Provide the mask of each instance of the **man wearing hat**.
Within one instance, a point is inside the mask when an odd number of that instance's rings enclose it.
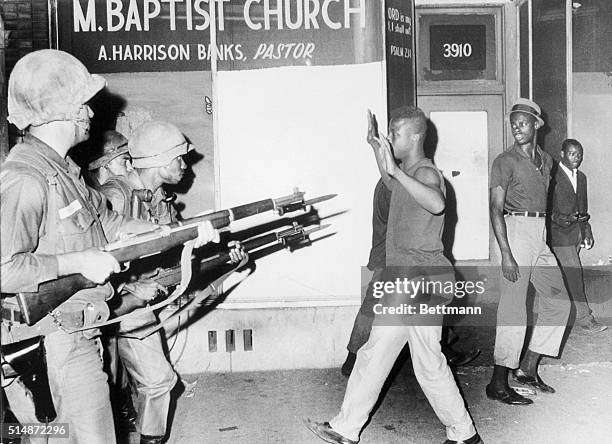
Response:
[[[186,166],[182,156],[194,149],[175,125],[160,121],[147,121],[138,127],[131,135],[126,147],[120,143],[117,150],[105,149],[102,157],[90,164],[90,168],[100,165],[98,177],[101,184],[100,191],[107,196],[113,208],[124,212],[133,211],[132,193],[136,190],[150,191],[151,200],[138,200],[136,214],[144,220],[162,224],[177,222],[177,213],[163,189],[164,184],[177,184],[182,180]],[[134,384],[137,394],[137,409],[136,430],[141,434],[141,444],[156,444],[162,441],[166,433],[171,391],[177,381],[177,375],[165,356],[160,333],[155,333],[142,340],[131,338],[129,332],[158,321],[151,311],[144,311],[139,315],[121,322],[117,340],[118,356]],[[145,303],[155,297],[159,291],[166,291],[152,280],[141,279],[136,282],[125,285],[124,290],[141,299]],[[245,254],[239,246],[229,251],[233,262],[240,262]],[[128,156],[128,162],[121,164],[121,156]],[[113,161],[119,161],[120,165],[110,166]],[[121,141],[120,137],[107,140]],[[119,174],[110,176],[113,171]],[[112,131],[111,135],[120,134]]]
[[[105,198],[84,183],[78,167],[68,156],[69,149],[89,138],[90,120],[94,114],[86,103],[107,84],[101,76],[90,74],[82,63],[68,53],[55,50],[41,50],[30,53],[18,61],[11,74],[8,86],[8,120],[25,133],[23,141],[11,149],[0,174],[1,252],[0,268],[2,293],[36,292],[40,283],[73,274],[80,274],[98,285],[77,292],[59,307],[32,326],[27,325],[14,297],[2,298],[2,345],[43,336],[50,392],[56,413],[55,423],[66,424],[66,443],[110,444],[115,442],[107,382],[99,352],[98,329],[71,332],[107,319],[110,313],[106,302],[114,294],[106,279],[121,268],[114,257],[99,248],[118,237],[120,232],[133,233],[151,229],[152,224],[127,218],[108,210]],[[41,423],[54,420],[36,415],[31,394],[18,379],[3,385],[11,409],[21,423]],[[211,240],[216,232],[210,227],[200,240],[200,244]],[[47,442],[47,437],[30,437],[30,443]]]
[[[132,187],[128,184],[130,179],[134,180],[134,176],[133,169],[127,147],[128,141],[122,134],[114,130],[107,130],[103,136],[103,146],[102,155],[88,165],[92,185],[103,193],[111,203],[112,209],[121,214],[130,214],[129,208]]]
[[[508,113],[515,144],[494,159],[490,180],[490,215],[501,258],[500,297],[497,315],[497,325],[494,355],[495,364],[492,379],[486,389],[487,396],[491,399],[514,405],[527,405],[534,401],[520,395],[508,385],[508,371],[513,368],[513,379],[544,393],[554,393],[554,389],[542,381],[537,371],[541,355],[557,356],[570,311],[570,302],[557,261],[546,243],[546,210],[551,169],[553,165],[552,157],[541,149],[536,142],[537,130],[543,126],[540,107],[533,101],[520,98]],[[525,337],[527,323],[526,300],[528,287],[531,282],[537,293],[538,317],[525,355],[521,363],[520,357]]]

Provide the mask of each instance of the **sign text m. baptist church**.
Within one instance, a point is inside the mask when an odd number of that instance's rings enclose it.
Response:
[[[379,0],[58,0],[59,27],[60,31],[59,46],[77,56],[94,72],[187,71],[210,69],[210,58],[214,53],[224,69],[245,69],[292,65],[318,65],[354,63],[353,33],[366,27],[369,2]],[[210,45],[210,31],[214,7],[214,13],[217,45]]]
[[[73,32],[86,32],[149,31],[151,20],[161,17],[163,4],[167,6],[167,20],[170,31],[177,31],[177,22],[187,30],[203,31],[209,28],[211,19],[210,14],[210,0],[107,0],[103,3],[105,23],[99,23],[97,9],[101,3],[94,0],[88,0],[85,5],[78,0],[73,0]],[[318,29],[325,27],[334,30],[351,28],[351,16],[357,16],[360,28],[365,28],[365,0],[352,1],[348,0],[246,0],[239,5],[244,23],[250,30],[291,29]],[[231,4],[232,0],[212,0],[217,6],[217,30],[225,31],[226,7],[231,7],[234,13],[237,9]],[[330,16],[330,6],[341,4],[343,15],[337,18]],[[177,20],[179,9],[182,5],[180,20]]]

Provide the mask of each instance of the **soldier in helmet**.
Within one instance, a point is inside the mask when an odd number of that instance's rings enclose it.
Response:
[[[177,221],[177,213],[163,189],[163,184],[179,184],[187,167],[182,157],[193,149],[179,129],[170,123],[159,121],[148,121],[139,126],[131,135],[127,144],[127,151],[120,143],[124,140],[113,131],[106,134],[114,135],[115,144],[109,143],[110,137],[106,138],[104,154],[90,164],[89,168],[98,171],[96,175],[101,186],[99,190],[110,200],[113,209],[126,213],[130,210],[136,217],[156,223],[171,223]],[[161,443],[165,434],[171,397],[170,393],[178,379],[164,352],[161,335],[157,333],[142,340],[131,337],[129,332],[158,321],[153,312],[141,310],[140,315],[121,322],[116,342],[119,359],[130,377],[137,394],[136,430],[141,434],[141,444]],[[152,280],[141,279],[124,287],[130,293],[142,299],[144,303],[155,297],[158,291],[166,291]],[[246,255],[240,246],[229,251],[233,262],[238,262]],[[134,199],[134,192],[139,192],[142,197],[148,193],[149,199]],[[131,157],[131,164],[121,160],[124,155]],[[118,394],[119,402],[128,397]],[[122,414],[129,413],[129,409],[123,409]],[[120,165],[110,165],[116,161]],[[111,372],[118,369],[114,365]],[[135,169],[131,175],[132,164]],[[116,170],[116,175],[109,174]],[[117,144],[117,149],[112,149]]]
[[[86,186],[75,163],[67,155],[71,148],[89,138],[90,120],[94,114],[86,103],[107,84],[102,77],[90,74],[82,63],[67,53],[55,50],[41,50],[25,55],[15,66],[9,80],[8,91],[8,120],[25,133],[23,140],[11,150],[0,172],[1,252],[0,272],[2,276],[0,285],[2,293],[35,292],[39,284],[62,276],[79,273],[98,285],[92,288],[81,290],[33,326],[27,326],[14,298],[3,298],[2,303],[2,344],[12,343],[44,335],[49,386],[57,416],[56,423],[68,423],[69,443],[106,444],[115,442],[107,381],[99,351],[98,329],[92,329],[71,333],[67,331],[85,327],[106,319],[110,315],[106,302],[113,294],[112,288],[106,281],[110,274],[119,271],[120,267],[114,258],[100,249],[109,241],[115,240],[120,232],[132,233],[151,229],[151,223],[130,219],[108,209],[105,198],[98,192]],[[4,387],[12,411],[21,423],[37,423],[32,397],[18,379]],[[212,240],[219,234],[209,225],[202,227],[199,244]],[[43,438],[31,437],[31,442],[47,441]]]

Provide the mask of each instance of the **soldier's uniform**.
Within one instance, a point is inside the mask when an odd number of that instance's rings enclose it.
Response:
[[[105,245],[109,237],[113,239],[125,218],[107,209],[106,198],[84,184],[77,165],[68,158],[64,158],[42,141],[28,134],[9,154],[0,174],[1,289],[3,293],[11,293],[36,291],[40,283],[57,278],[59,272],[57,255]],[[2,300],[2,343],[6,344],[41,335],[45,336],[46,357],[50,389],[57,414],[56,423],[68,423],[69,438],[61,441],[68,443],[106,444],[115,442],[106,375],[103,371],[97,330],[69,333],[64,330],[79,328],[108,318],[109,312],[105,301],[113,295],[112,287],[107,284],[80,291],[33,326],[25,325],[14,297]],[[46,50],[32,53],[22,59],[15,67],[9,83],[9,119],[21,129],[55,120],[75,120],[69,109],[82,106],[106,84],[101,77],[89,74],[83,65],[73,57],[60,51]],[[21,423],[37,422],[31,396],[16,378],[4,388],[11,409]],[[43,88],[47,72],[61,64],[66,82],[72,82],[71,89],[57,82],[48,106],[42,101],[19,102],[21,95],[36,95],[35,88]],[[28,85],[25,94],[18,83],[36,74],[40,77],[36,86]],[[72,102],[66,105],[60,94],[69,94]]]
[[[177,381],[177,375],[165,356],[160,333],[156,333],[142,340],[133,337],[129,333],[141,327],[152,325],[157,322],[155,313],[138,309],[142,313],[121,322],[116,342],[118,356],[134,384],[138,395],[136,407],[137,412],[136,429],[141,435],[141,442],[160,442],[166,431],[170,400],[170,393]],[[167,199],[162,188],[151,190],[153,197],[151,202],[140,201],[138,211],[134,213],[131,208],[133,190],[146,188],[140,181],[138,174],[134,173],[134,177],[113,176],[100,186],[100,191],[110,200],[112,208],[125,213],[138,214],[139,218],[158,224],[167,224],[177,221],[177,212]],[[147,168],[154,168],[163,166],[174,158],[189,151],[189,147],[183,136],[175,127],[165,124],[160,127],[153,122],[144,125],[130,140],[130,146]],[[108,162],[121,153],[116,151],[111,155],[105,155]],[[137,291],[139,282],[132,284],[132,289]],[[147,137],[153,133],[152,141]],[[98,161],[94,161],[94,165],[98,166]],[[178,145],[183,147],[176,151]]]

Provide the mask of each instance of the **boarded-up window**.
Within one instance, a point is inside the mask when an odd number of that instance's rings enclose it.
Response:
[[[49,25],[48,0],[3,0],[0,3],[0,12],[4,21],[5,31],[8,31],[8,38],[5,43],[6,73],[8,76],[16,62],[27,53],[38,49],[49,48]]]
[[[8,78],[16,62],[27,53],[40,49],[49,48],[49,12],[48,0],[1,0],[0,5],[0,13],[3,19],[6,36],[4,43],[5,73],[5,78]],[[2,134],[2,157],[6,154],[7,146],[12,146],[17,142],[18,130],[13,126],[9,124],[8,145],[5,133]]]

